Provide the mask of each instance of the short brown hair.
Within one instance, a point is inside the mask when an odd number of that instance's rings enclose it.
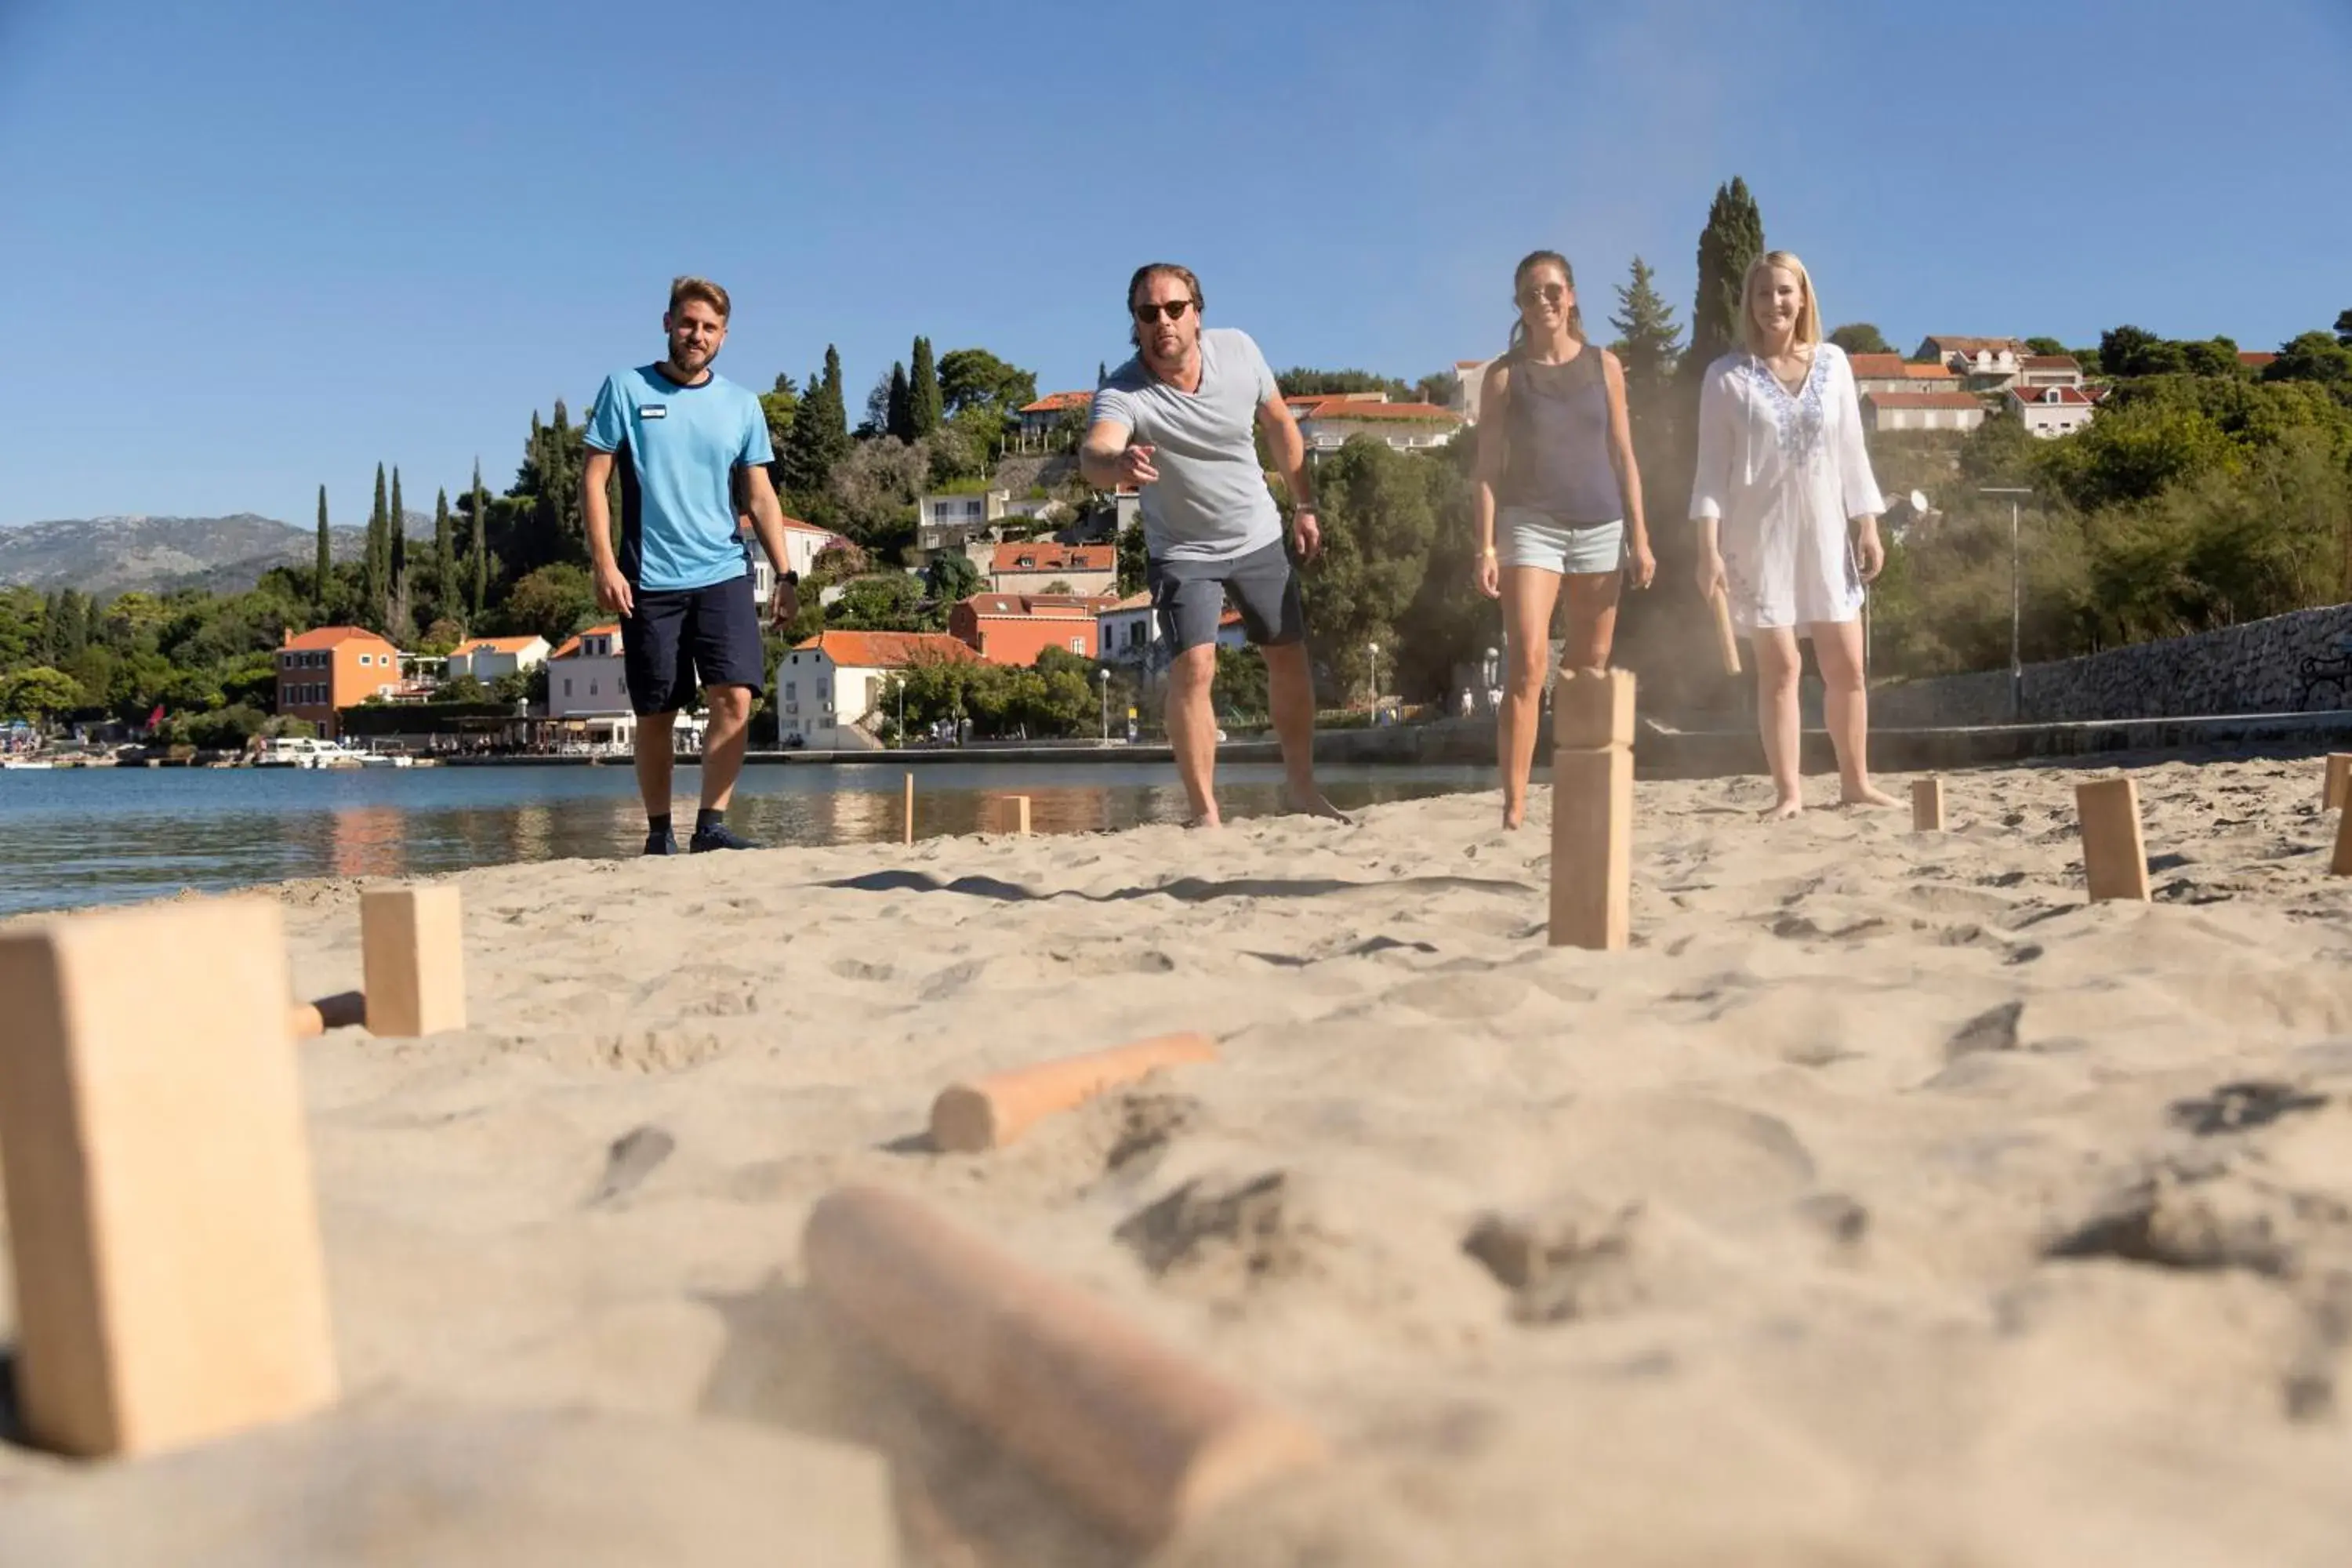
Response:
[[[728,321],[731,313],[730,301],[727,290],[714,281],[696,276],[679,276],[673,280],[668,309],[674,315],[683,303],[693,300],[704,302],[716,310],[723,321]]]
[[[1141,291],[1154,277],[1173,277],[1184,285],[1196,312],[1205,308],[1204,297],[1197,277],[1190,268],[1175,263],[1155,262],[1139,267],[1131,277],[1127,294],[1127,308],[1130,320],[1130,341],[1139,344],[1139,337],[1131,322],[1138,299]]]

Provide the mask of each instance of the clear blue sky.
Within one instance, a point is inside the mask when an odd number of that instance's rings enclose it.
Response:
[[[1569,253],[1595,320],[1638,252],[1686,320],[1697,237],[1714,186],[1738,173],[1756,190],[1770,240],[1808,258],[1832,321],[1873,321],[1906,351],[1928,331],[2095,337],[2117,322],[2266,347],[2352,307],[2351,6],[2343,0],[2071,0],[2065,4],[1323,3],[753,5],[291,4],[0,0],[0,523],[108,513],[264,513],[307,524],[323,481],[338,522],[363,521],[375,461],[398,462],[412,508],[464,485],[477,454],[493,489],[510,483],[530,411],[565,397],[577,416],[609,368],[655,359],[667,279],[699,270],[733,289],[737,319],[719,368],[757,389],[840,346],[853,406],[918,331],[944,350],[979,344],[1038,372],[1044,389],[1082,386],[1125,353],[1120,287],[1140,259],[1186,260],[1203,275],[1212,321],[1251,330],[1277,365],[1360,366],[1412,378],[1500,346],[1511,263],[1537,245]]]

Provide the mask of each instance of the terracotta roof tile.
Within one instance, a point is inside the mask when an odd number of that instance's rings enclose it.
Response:
[[[1982,409],[1984,405],[1980,399],[1970,394],[1957,392],[1874,392],[1864,395],[1864,400],[1882,408],[1911,410],[1948,409]]]
[[[795,651],[821,651],[837,665],[855,668],[883,668],[933,662],[976,661],[980,656],[961,639],[946,634],[830,630],[795,645]]]
[[[281,643],[283,648],[299,650],[319,650],[333,648],[352,640],[362,640],[397,648],[381,635],[364,628],[348,626],[319,627],[303,633]]]

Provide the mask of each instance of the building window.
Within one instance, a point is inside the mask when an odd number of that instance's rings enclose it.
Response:
[[[569,678],[565,678],[563,684],[563,695],[568,699],[573,695],[572,680]]]
[[[788,680],[785,684],[784,695],[788,701],[796,698],[796,682]]]

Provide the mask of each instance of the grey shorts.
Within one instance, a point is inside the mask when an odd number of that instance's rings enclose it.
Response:
[[[1517,507],[1505,507],[1497,516],[1498,563],[1507,566],[1535,567],[1559,574],[1599,574],[1618,571],[1624,558],[1624,530],[1622,519],[1597,524],[1565,523],[1546,513]]]
[[[1248,641],[1256,646],[1281,646],[1304,641],[1304,616],[1297,574],[1280,540],[1248,554],[1226,561],[1150,560],[1146,579],[1161,635],[1173,655],[1200,645],[1215,643],[1228,597],[1238,613]]]

